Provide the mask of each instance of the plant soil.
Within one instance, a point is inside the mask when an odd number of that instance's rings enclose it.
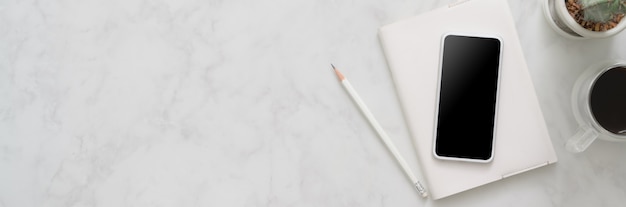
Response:
[[[606,31],[611,29],[615,27],[623,18],[626,14],[618,14],[613,16],[612,20],[605,22],[600,22],[584,21],[584,15],[582,11],[582,5],[577,2],[579,1],[573,0],[566,0],[566,7],[568,11],[575,21],[583,27],[588,30],[595,31]]]

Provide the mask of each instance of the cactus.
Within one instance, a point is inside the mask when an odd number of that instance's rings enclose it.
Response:
[[[581,7],[583,14],[585,22],[586,21],[596,22],[601,23],[606,23],[612,20],[617,15],[626,13],[626,0],[578,0],[582,8]]]

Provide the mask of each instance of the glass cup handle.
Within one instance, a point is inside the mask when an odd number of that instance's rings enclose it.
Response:
[[[587,149],[594,140],[599,136],[598,132],[597,132],[590,127],[581,127],[576,134],[567,141],[566,145],[566,149],[571,152],[578,153],[583,151]]]

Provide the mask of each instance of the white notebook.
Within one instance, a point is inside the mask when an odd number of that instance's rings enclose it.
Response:
[[[420,167],[432,199],[439,199],[523,172],[553,163],[557,160],[544,120],[527,67],[511,13],[507,1],[499,0],[470,0],[450,5],[401,21],[380,28],[379,36],[402,106],[418,157]],[[439,64],[442,35],[449,32],[455,32],[497,35],[502,38],[502,69],[494,157],[491,163],[475,163],[455,161],[443,161],[435,158],[432,153],[437,79]]]

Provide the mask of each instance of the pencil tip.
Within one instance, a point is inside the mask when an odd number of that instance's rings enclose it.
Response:
[[[340,80],[344,80],[346,78],[343,76],[344,75],[340,73],[332,63],[331,65],[332,67],[335,72]]]

